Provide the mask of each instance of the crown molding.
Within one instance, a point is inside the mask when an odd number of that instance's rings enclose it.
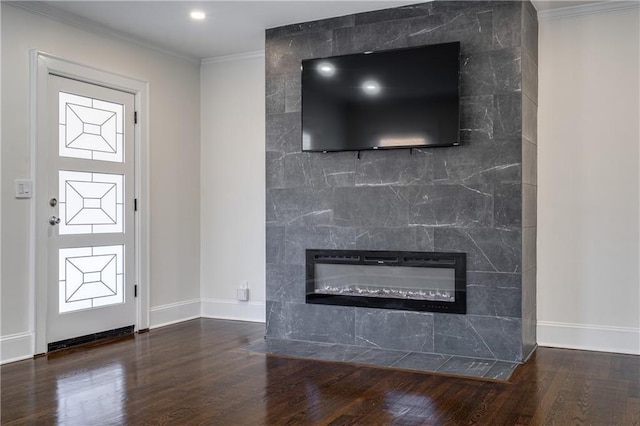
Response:
[[[161,47],[149,42],[123,33],[112,29],[102,24],[59,9],[51,6],[43,2],[35,1],[28,1],[4,0],[2,2],[27,11],[89,32],[98,34],[121,40],[138,46],[193,63],[200,63],[200,59],[192,56],[183,54],[172,50]]]
[[[203,65],[242,60],[248,59],[261,58],[265,56],[265,50],[259,50],[261,51],[245,52],[246,53],[233,54],[222,56],[202,59],[201,64]]]
[[[621,10],[636,9],[640,8],[640,2],[636,0],[632,0],[628,1],[605,1],[596,3],[565,7],[547,10],[538,11],[538,20],[543,21],[559,19],[586,15],[607,13]]]

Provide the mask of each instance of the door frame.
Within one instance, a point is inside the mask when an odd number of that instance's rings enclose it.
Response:
[[[137,200],[138,209],[134,216],[135,224],[135,272],[134,279],[138,287],[136,303],[136,321],[134,329],[137,331],[149,328],[149,280],[150,274],[149,251],[149,221],[150,217],[149,200],[149,130],[148,108],[149,83],[71,61],[36,50],[30,50],[30,114],[31,178],[33,182],[33,189],[30,216],[31,230],[30,259],[30,297],[31,301],[30,327],[33,332],[32,350],[35,355],[47,352],[47,300],[48,296],[47,273],[48,256],[47,237],[50,228],[47,222],[47,168],[49,144],[49,135],[47,123],[47,90],[49,73],[134,94],[134,104],[138,122],[134,126],[135,156],[134,195]]]

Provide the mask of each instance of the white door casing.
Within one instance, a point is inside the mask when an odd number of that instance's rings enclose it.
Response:
[[[133,235],[132,244],[135,248],[131,264],[136,268],[130,268],[132,283],[138,285],[138,296],[135,300],[135,312],[134,321],[136,330],[149,328],[149,254],[148,127],[147,111],[148,99],[148,83],[61,59],[38,51],[31,51],[31,126],[32,176],[34,187],[31,213],[32,233],[31,272],[30,286],[33,299],[31,317],[34,334],[33,354],[46,353],[48,341],[56,340],[53,335],[49,339],[47,323],[53,308],[48,307],[49,291],[47,281],[51,274],[50,267],[52,263],[49,255],[52,227],[48,221],[51,216],[58,216],[58,208],[51,210],[49,194],[59,193],[60,187],[48,181],[50,151],[55,145],[51,140],[51,128],[56,124],[49,121],[52,91],[51,74],[96,85],[100,89],[113,89],[133,97],[133,109],[137,112],[138,124],[134,126],[131,140],[135,139],[135,153],[130,154],[135,158],[135,185],[129,185],[127,196],[137,198],[138,211],[130,224]],[[95,254],[98,262],[105,262],[117,255],[118,249],[113,253],[101,253],[99,248]],[[109,184],[106,170],[100,169],[94,180]],[[112,248],[119,245],[108,237],[97,245]],[[87,281],[92,282],[95,266],[86,268]],[[68,252],[70,258],[81,258],[83,254]],[[94,199],[88,199],[88,208],[98,201]],[[73,182],[79,176],[66,174]],[[91,247],[91,244],[80,244],[75,247]],[[71,167],[66,167],[68,172],[78,172]],[[125,297],[133,301],[132,295]]]

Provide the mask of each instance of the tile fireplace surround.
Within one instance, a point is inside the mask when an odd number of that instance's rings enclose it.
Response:
[[[535,348],[536,204],[537,50],[537,13],[529,2],[433,2],[287,26],[266,30],[266,181],[267,339],[302,341],[518,362],[524,361]],[[460,41],[461,147],[406,150],[363,151],[358,159],[355,152],[301,153],[300,62],[304,59],[432,44]],[[384,250],[467,253],[467,314],[418,312],[305,303],[305,249]]]

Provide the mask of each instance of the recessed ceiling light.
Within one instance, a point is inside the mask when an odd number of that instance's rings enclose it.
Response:
[[[204,12],[200,11],[193,11],[190,13],[190,17],[194,20],[204,20],[206,16],[206,15]]]

